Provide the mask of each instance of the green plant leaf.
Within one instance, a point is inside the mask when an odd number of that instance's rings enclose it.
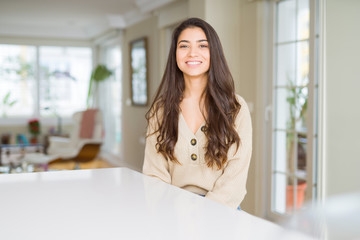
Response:
[[[89,107],[91,95],[93,94],[93,87],[94,83],[92,82],[100,82],[105,80],[109,78],[113,73],[104,65],[100,64],[101,65],[97,65],[97,67],[92,71],[90,79],[89,86],[88,94],[86,102],[87,102],[87,107]]]
[[[4,97],[3,100],[3,104],[7,104],[10,96],[11,94],[10,90]]]
[[[112,72],[104,65],[98,65],[94,71],[93,78],[96,82],[104,81],[106,79],[112,75]]]
[[[18,102],[16,101],[18,100],[15,100],[11,102],[7,105],[9,105],[11,107]]]

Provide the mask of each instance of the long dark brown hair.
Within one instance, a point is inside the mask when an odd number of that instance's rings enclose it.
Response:
[[[176,60],[176,54],[178,38],[182,31],[188,28],[200,27],[206,35],[209,46],[210,54],[210,65],[208,73],[208,81],[203,93],[206,116],[206,129],[205,134],[208,141],[206,147],[205,159],[209,168],[215,165],[220,169],[223,167],[227,160],[227,154],[231,145],[236,143],[239,148],[240,139],[234,127],[235,118],[241,107],[236,99],[233,79],[227,64],[219,38],[213,27],[206,22],[198,18],[189,18],[180,24],[173,32],[170,50],[166,67],[163,77],[150,109],[145,115],[149,125],[151,119],[155,116],[155,132],[148,134],[153,134],[158,133],[156,148],[166,159],[179,163],[174,153],[174,149],[178,139],[178,123],[180,111],[180,103],[182,100],[185,87],[184,77],[182,71],[178,68]]]

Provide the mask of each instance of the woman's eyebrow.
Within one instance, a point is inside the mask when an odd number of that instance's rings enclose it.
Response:
[[[183,42],[188,43],[191,41],[185,40],[180,40],[178,43],[179,44]]]
[[[179,44],[183,42],[188,43],[190,43],[190,41],[186,40],[181,40],[177,43]],[[195,41],[197,42],[207,42],[207,40],[205,39],[201,39],[199,40]]]

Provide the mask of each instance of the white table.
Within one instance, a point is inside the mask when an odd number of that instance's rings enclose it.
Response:
[[[243,211],[238,211],[178,188],[126,168],[109,168],[111,169],[82,170],[0,175],[0,239],[8,240],[13,239],[36,239],[40,240],[71,239],[103,240],[114,239],[164,239],[168,240],[177,239],[207,239],[307,239],[303,235],[288,231],[272,223],[248,214]]]

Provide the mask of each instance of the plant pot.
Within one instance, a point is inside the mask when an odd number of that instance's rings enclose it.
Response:
[[[37,136],[32,136],[30,139],[30,144],[37,144],[38,143]]]
[[[306,182],[301,182],[303,183],[298,183],[298,185],[296,187],[297,194],[296,195],[297,199],[296,200],[296,209],[300,209],[302,206],[304,202],[305,197],[305,193],[307,185]],[[291,211],[293,209],[294,201],[294,186],[292,185],[287,185],[286,188],[286,207],[287,211]]]

